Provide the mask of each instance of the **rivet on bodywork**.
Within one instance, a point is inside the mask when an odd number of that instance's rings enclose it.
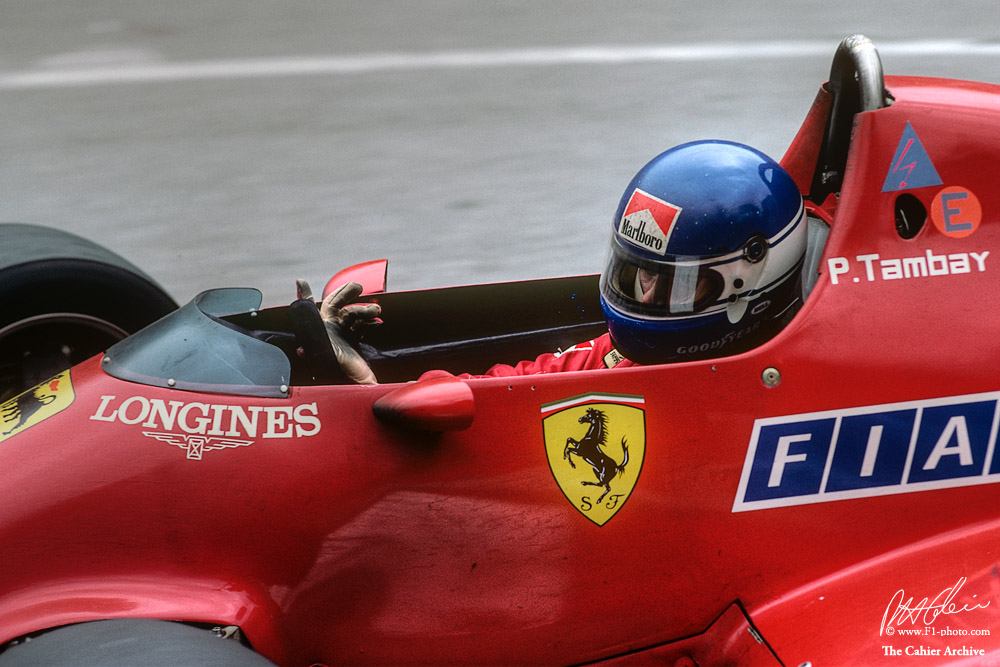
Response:
[[[774,367],[768,367],[763,372],[761,376],[762,382],[768,387],[776,387],[781,381],[781,375],[778,369]]]

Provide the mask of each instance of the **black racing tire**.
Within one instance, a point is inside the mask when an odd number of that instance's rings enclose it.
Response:
[[[125,259],[95,243],[64,231],[41,226],[0,223],[0,403],[9,398],[98,353],[177,308],[176,302],[152,279]]]
[[[274,667],[274,663],[235,640],[222,638],[207,630],[175,622],[147,619],[116,619],[84,623],[60,627],[13,646],[0,654],[0,667],[77,667],[83,665],[95,667],[199,667],[235,665],[247,667]]]

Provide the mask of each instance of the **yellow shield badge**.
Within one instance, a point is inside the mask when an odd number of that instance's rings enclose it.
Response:
[[[7,439],[68,407],[73,401],[75,396],[70,377],[70,371],[67,370],[47,381],[7,401],[0,405],[0,442]]]
[[[642,396],[607,394],[586,394],[542,405],[543,435],[548,462],[555,480],[570,503],[586,517],[599,526],[603,526],[622,508],[634,488],[640,474],[645,452],[645,425],[644,400]]]

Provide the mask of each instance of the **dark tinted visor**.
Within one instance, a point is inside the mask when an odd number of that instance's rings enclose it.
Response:
[[[725,282],[721,274],[694,261],[655,261],[638,258],[620,248],[617,244],[613,244],[611,253],[601,279],[601,290],[607,300],[621,311],[632,314],[659,318],[688,315],[700,312],[717,302],[725,287]]]

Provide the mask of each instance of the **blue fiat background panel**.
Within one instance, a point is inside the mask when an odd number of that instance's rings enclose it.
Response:
[[[999,392],[995,392],[760,419],[755,421],[733,509],[737,512],[989,483],[1000,482],[1000,457],[995,454]]]

